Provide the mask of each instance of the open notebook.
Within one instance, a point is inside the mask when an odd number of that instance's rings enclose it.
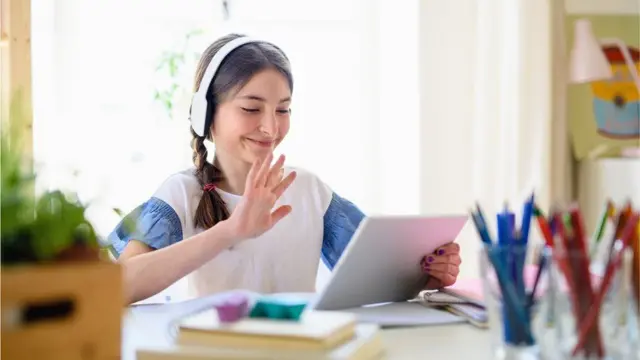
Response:
[[[417,300],[422,304],[426,306],[443,308],[454,314],[459,315],[467,319],[471,323],[482,327],[486,326],[487,316],[485,309],[486,304],[484,296],[483,281],[479,278],[474,279],[463,279],[459,280],[452,286],[436,291],[424,291],[420,293]],[[524,280],[527,291],[531,291],[534,285],[538,270],[538,267],[534,265],[527,265],[524,270]],[[602,278],[596,273],[592,273],[592,283],[597,287]],[[538,297],[544,293],[545,283],[544,276],[538,286]]]
[[[485,307],[485,303],[482,280],[478,278],[473,279],[463,279],[459,280],[452,286],[436,291],[422,291],[416,300],[425,306],[441,308],[464,318],[473,325],[483,328],[488,327],[488,316]],[[531,288],[534,284],[537,273],[537,266],[527,266],[524,271],[524,275],[527,288]]]
[[[488,325],[488,316],[485,307],[478,301],[468,299],[443,291],[424,291],[416,298],[417,302],[427,307],[439,308],[462,318],[473,325],[482,328],[486,328]]]

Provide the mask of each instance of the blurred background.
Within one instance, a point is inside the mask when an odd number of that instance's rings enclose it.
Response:
[[[542,208],[580,200],[592,229],[606,198],[640,200],[640,159],[621,150],[639,148],[640,135],[607,139],[591,125],[593,116],[590,83],[574,76],[581,62],[575,62],[577,21],[585,18],[593,24],[591,36],[622,38],[630,48],[632,64],[625,69],[631,83],[640,66],[632,50],[639,45],[638,0],[451,0],[187,0],[31,0],[31,35],[34,162],[39,170],[38,189],[63,188],[77,191],[82,201],[90,202],[89,216],[104,238],[121,219],[111,208],[128,212],[151,195],[166,177],[191,165],[190,133],[187,119],[194,69],[200,53],[217,37],[233,32],[264,38],[281,46],[292,62],[294,81],[292,128],[280,151],[287,154],[290,164],[314,171],[337,192],[356,203],[368,214],[439,214],[464,213],[477,202],[493,213],[507,201],[517,210],[533,190]],[[469,225],[457,240],[463,248],[462,277],[476,276],[478,241]],[[321,265],[317,286],[325,284],[329,272]],[[591,55],[580,53],[577,60],[588,63]],[[176,297],[180,290],[179,284],[166,291]],[[638,103],[632,90],[625,104]]]

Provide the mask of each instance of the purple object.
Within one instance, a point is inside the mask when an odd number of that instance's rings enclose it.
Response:
[[[248,313],[248,297],[241,295],[233,295],[219,303],[214,306],[217,311],[218,317],[221,323],[226,323],[235,322],[246,316]]]

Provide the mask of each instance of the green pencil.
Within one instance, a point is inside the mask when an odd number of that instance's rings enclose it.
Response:
[[[604,235],[604,231],[606,227],[607,221],[609,219],[613,219],[615,216],[615,209],[613,204],[611,200],[607,200],[605,207],[597,227],[595,236],[592,242],[592,246],[591,247],[590,252],[592,256],[594,255],[596,250]]]
[[[615,210],[611,201],[608,200],[599,222],[596,233],[595,242],[596,245],[601,241],[604,234],[604,228],[605,230],[607,220],[615,215]]]

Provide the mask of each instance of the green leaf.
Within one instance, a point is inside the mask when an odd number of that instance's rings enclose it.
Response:
[[[46,261],[52,259],[72,245],[81,244],[92,247],[97,246],[97,238],[94,228],[85,217],[85,206],[78,201],[76,194],[65,194],[58,190],[45,193],[35,198],[33,185],[37,175],[30,167],[25,166],[24,157],[20,150],[20,138],[17,133],[3,127],[0,142],[0,156],[1,166],[0,217],[1,221],[0,232],[0,249],[3,265],[22,262]],[[20,119],[11,118],[11,124],[20,123]]]

